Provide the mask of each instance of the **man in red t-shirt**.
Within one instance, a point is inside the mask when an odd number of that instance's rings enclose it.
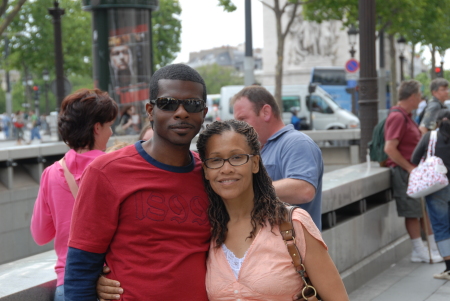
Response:
[[[197,154],[189,151],[192,138],[199,132],[207,112],[205,83],[198,72],[184,64],[175,64],[161,68],[152,76],[150,84],[150,103],[146,103],[146,110],[154,131],[153,138],[102,156],[92,162],[84,172],[74,208],[70,234],[64,286],[65,300],[97,300],[96,283],[105,262],[111,269],[110,277],[119,281],[123,291],[122,300],[194,300],[207,301],[205,284],[206,260],[210,237],[210,226],[207,215],[208,200],[202,180],[201,162]]]
[[[415,167],[411,162],[412,154],[421,137],[421,133],[416,123],[412,120],[412,116],[411,112],[417,108],[421,100],[420,83],[414,80],[409,80],[401,83],[399,90],[399,101],[398,105],[391,108],[390,113],[385,124],[385,152],[389,157],[387,162],[387,166],[391,167],[391,174],[393,193],[396,203],[398,216],[405,217],[405,225],[413,246],[411,261],[416,262],[429,262],[429,255],[422,241],[420,230],[423,223],[420,199],[413,199],[406,194],[408,182],[409,174]],[[429,241],[432,248],[432,256],[433,262],[439,262],[443,261],[438,252],[430,224],[428,228]]]

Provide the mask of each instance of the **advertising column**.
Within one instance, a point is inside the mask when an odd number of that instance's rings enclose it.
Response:
[[[123,124],[126,130],[116,126],[118,134],[135,134],[139,132],[141,126],[140,121],[144,111],[144,104],[149,98],[149,85],[152,64],[151,57],[152,50],[151,31],[151,11],[158,7],[159,0],[83,0],[83,9],[92,11],[93,15],[92,25],[94,79],[96,87],[109,93],[119,105],[121,114],[117,125]]]

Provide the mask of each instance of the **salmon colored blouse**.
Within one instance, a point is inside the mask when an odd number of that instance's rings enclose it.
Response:
[[[209,301],[222,301],[235,300],[239,301],[250,300],[268,300],[279,301],[284,300],[289,301],[293,300],[293,296],[300,292],[303,286],[300,276],[295,272],[292,261],[282,238],[278,226],[274,226],[272,232],[269,223],[258,232],[247,252],[237,279],[234,275],[222,249],[216,247],[212,240],[207,263],[206,286]],[[304,263],[307,261],[305,240],[302,226],[327,249],[318,229],[307,212],[299,208],[293,212],[293,221],[296,234],[296,243]]]

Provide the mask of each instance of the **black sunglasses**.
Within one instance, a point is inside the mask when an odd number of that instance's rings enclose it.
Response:
[[[182,100],[170,97],[161,97],[150,101],[151,104],[155,104],[160,109],[166,111],[176,111],[181,103],[185,110],[189,113],[196,113],[200,112],[205,109],[205,101],[198,99],[186,99]]]

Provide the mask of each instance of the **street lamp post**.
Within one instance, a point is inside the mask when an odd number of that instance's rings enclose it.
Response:
[[[32,89],[34,82],[33,82],[31,74],[28,74],[27,77],[26,82],[27,100],[27,108],[31,109],[32,97],[31,89]]]
[[[375,0],[359,0],[359,26],[360,32],[359,36],[360,56],[359,101],[359,115],[361,122],[360,155],[360,162],[366,162],[367,148],[369,141],[371,141],[373,129],[378,122],[378,116],[377,112],[378,104],[378,90],[376,64],[375,30],[376,20],[376,9]]]
[[[351,25],[351,26],[347,32],[350,46],[351,46],[351,48],[349,52],[351,54],[351,58],[354,58],[356,51],[354,48],[354,47],[356,44],[356,36],[357,36],[359,32],[357,28],[353,25]]]
[[[404,66],[403,68],[405,58],[403,54],[405,49],[406,43],[406,39],[402,36],[397,40],[398,44],[400,53],[399,57],[400,61],[400,77],[401,81],[404,81]]]
[[[351,56],[351,58],[354,58],[356,51],[354,47],[356,44],[356,39],[359,32],[357,28],[352,24],[348,31],[347,31],[349,43],[351,48],[350,48],[349,52]],[[350,87],[346,88],[346,92],[350,94],[351,94],[351,109],[353,114],[357,115],[356,108],[357,108],[356,103],[356,97],[355,93],[356,91],[356,87],[352,86],[354,87]]]
[[[46,109],[45,113],[48,117],[49,113],[49,107],[48,90],[49,73],[46,67],[43,71],[42,76],[43,74],[44,85],[45,93]]]
[[[443,50],[440,52],[441,60],[441,74],[444,79],[444,62],[445,50]]]
[[[64,86],[64,79],[63,58],[62,39],[61,20],[61,16],[64,15],[65,11],[64,9],[59,8],[59,4],[58,1],[54,1],[54,7],[48,9],[49,13],[53,17],[54,33],[54,39],[55,59],[56,79],[57,101],[57,110],[59,111],[60,107],[65,95]]]

